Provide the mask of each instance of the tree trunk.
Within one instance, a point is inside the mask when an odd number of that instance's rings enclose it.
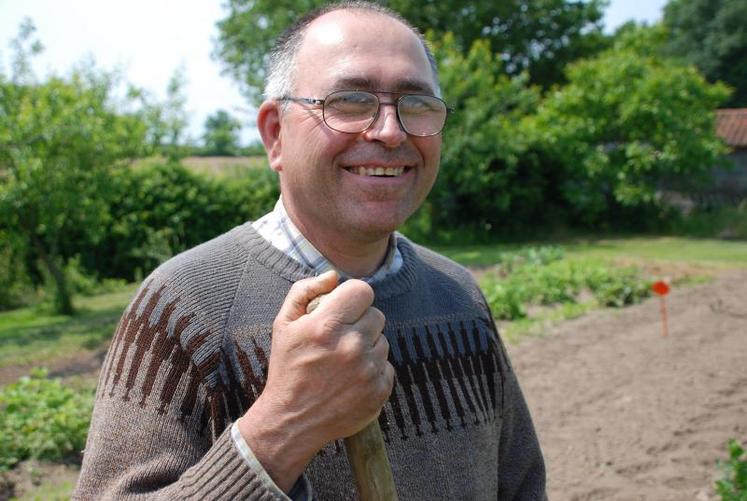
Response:
[[[37,251],[52,277],[55,283],[56,288],[55,295],[55,309],[57,313],[68,315],[74,314],[74,308],[72,302],[72,297],[69,291],[66,277],[64,272],[56,263],[54,257],[50,255],[40,237],[31,231],[31,237]]]

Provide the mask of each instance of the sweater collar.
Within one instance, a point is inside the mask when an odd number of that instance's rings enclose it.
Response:
[[[252,257],[260,264],[270,269],[288,281],[293,282],[316,275],[315,270],[293,259],[275,247],[267,240],[253,227],[250,221],[233,230],[242,244],[246,247]],[[420,263],[412,243],[404,236],[396,232],[391,236],[402,258],[402,264],[397,272],[389,275],[372,285],[378,302],[410,291],[415,285],[417,278],[416,270]]]
[[[336,268],[301,232],[288,215],[283,202],[282,196],[280,196],[272,211],[251,224],[253,228],[274,247],[301,264],[313,270],[316,276],[330,270],[335,270],[342,281],[353,277]],[[372,275],[360,278],[370,284],[380,282],[388,276],[396,273],[402,265],[402,256],[396,245],[396,237],[391,234],[384,261]]]

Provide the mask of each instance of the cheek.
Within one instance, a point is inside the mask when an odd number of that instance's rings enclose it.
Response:
[[[440,154],[442,139],[441,135],[430,137],[414,139],[415,144],[420,153],[427,168],[437,172],[440,161]]]

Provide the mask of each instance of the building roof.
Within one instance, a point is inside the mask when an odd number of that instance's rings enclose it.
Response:
[[[723,139],[730,147],[737,148],[747,148],[747,108],[742,108],[738,109],[718,109],[716,115],[716,127],[717,135]]]

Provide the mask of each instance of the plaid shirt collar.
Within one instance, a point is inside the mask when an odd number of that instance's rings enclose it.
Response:
[[[252,223],[253,228],[272,245],[289,257],[313,270],[318,275],[334,268],[342,280],[352,278],[334,267],[301,233],[288,216],[280,196],[272,211],[256,221]],[[396,245],[396,237],[392,234],[389,240],[389,244],[385,260],[372,276],[361,278],[369,283],[376,283],[391,275],[395,274],[402,266],[402,256]]]

